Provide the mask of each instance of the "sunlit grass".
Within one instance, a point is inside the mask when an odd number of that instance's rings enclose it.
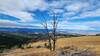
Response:
[[[62,48],[64,47],[73,45],[76,46],[81,49],[90,48],[92,50],[98,52],[96,53],[100,53],[100,36],[80,36],[82,37],[77,37],[65,38],[61,38],[57,40],[56,47],[57,49]],[[40,42],[42,41],[35,43],[33,43],[34,47],[36,44],[36,46],[40,45],[44,45],[45,42]]]
[[[58,49],[68,46],[72,46],[73,45],[79,48],[80,49],[84,49],[89,48],[94,51],[98,54],[100,54],[100,36],[82,36],[80,37],[76,37],[66,38],[62,38],[58,39],[56,45],[56,49]],[[19,56],[24,55],[28,54],[26,55],[34,54],[41,56],[43,56],[45,54],[49,53],[50,51],[46,48],[28,48],[24,49],[17,49],[13,51],[15,52],[14,56]],[[47,41],[38,41],[40,42],[35,42],[29,44],[32,46],[44,46],[45,43],[47,43]],[[44,54],[42,54],[42,53],[43,53]],[[11,53],[11,55],[12,55],[12,54]],[[34,56],[35,55],[33,55],[33,56]]]

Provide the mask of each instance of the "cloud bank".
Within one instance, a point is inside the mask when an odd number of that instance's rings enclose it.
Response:
[[[61,29],[67,29],[82,30],[98,30],[100,31],[99,29],[96,29],[100,27],[100,20],[96,19],[95,17],[99,17],[100,19],[100,0],[49,0],[51,1],[47,0],[1,0],[0,3],[0,14],[10,15],[11,16],[19,19],[19,21],[12,21],[10,18],[6,20],[6,19],[0,20],[0,27],[5,27],[10,26],[8,27],[12,26],[10,27],[29,28],[27,27],[31,28],[33,27],[34,29],[34,25],[40,26],[41,29],[41,24],[39,24],[40,22],[39,19],[40,17],[33,12],[39,12],[37,11],[43,12],[44,10],[44,15],[49,18],[46,14],[46,12],[50,12],[50,9],[56,13],[58,13],[61,18],[59,19],[61,20],[59,25],[61,25],[57,27]],[[83,18],[88,19],[90,20],[86,21],[81,22],[77,21],[77,19],[82,20]],[[96,20],[93,21],[92,22],[90,17],[94,17],[94,19]],[[76,20],[76,22],[71,22],[71,20]],[[0,17],[0,19],[2,19],[2,17]],[[38,19],[36,18],[37,16],[38,18]],[[39,23],[37,23],[38,21]],[[49,20],[48,21],[49,23]]]

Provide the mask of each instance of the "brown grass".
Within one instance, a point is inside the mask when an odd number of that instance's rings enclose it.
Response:
[[[79,48],[80,49],[84,49],[89,48],[97,53],[97,56],[100,56],[100,36],[82,36],[80,37],[76,37],[66,38],[62,38],[58,39],[56,45],[56,49],[60,49],[67,46],[72,46],[73,45]],[[7,54],[10,54],[7,56],[57,56],[56,52],[50,52],[48,49],[44,48],[30,48],[26,49],[17,49],[13,51],[13,54],[12,52]],[[31,42],[31,46],[44,46],[44,43],[48,42],[46,41],[38,41],[40,42],[32,43]]]

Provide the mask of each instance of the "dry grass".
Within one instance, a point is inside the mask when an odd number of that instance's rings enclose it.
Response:
[[[96,56],[100,56],[99,53],[100,55],[100,36],[80,36],[82,37],[79,37],[75,38],[77,37],[67,38],[62,38],[57,40],[56,47],[58,49],[68,46],[72,46],[72,45],[76,46],[80,49],[84,49],[89,48],[94,51],[99,55]],[[48,49],[44,48],[28,48],[30,49],[25,49],[21,50],[23,49],[18,49],[14,50],[13,54],[11,53],[12,54],[8,53],[11,54],[8,56],[55,56],[57,55],[53,53],[55,52],[50,52]],[[42,42],[44,41],[38,41],[40,42],[32,43],[30,44],[33,46],[44,46],[44,42],[45,43],[48,41]]]
[[[81,37],[76,38],[74,37],[70,38],[66,38],[58,39],[57,44],[57,48],[62,48],[66,46],[71,46],[72,45],[76,46],[81,49],[84,49],[89,48],[94,51],[99,55],[97,56],[100,56],[100,36],[83,36]],[[59,45],[58,46],[58,44],[59,44]]]

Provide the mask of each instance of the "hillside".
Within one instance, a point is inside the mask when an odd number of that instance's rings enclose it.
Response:
[[[58,50],[59,49],[60,49],[67,46],[73,46],[71,45],[78,47],[79,49],[83,49],[90,48],[91,50],[96,52],[97,56],[100,56],[100,36],[80,36],[82,37],[78,37],[66,38],[62,38],[58,39],[56,46]],[[15,53],[11,52],[14,54],[8,54],[10,55],[18,56],[22,55],[26,55],[26,56],[30,55],[34,56],[35,55],[40,56],[47,55],[49,53],[50,54],[48,49],[42,48],[29,48],[27,49],[22,49],[24,50],[20,49],[15,49],[17,50],[13,52]],[[46,41],[40,41],[35,43],[34,42],[30,44],[35,47],[36,46],[44,46],[44,43],[46,43]],[[51,56],[53,54],[49,55]],[[16,55],[16,54],[17,54],[18,55]]]

